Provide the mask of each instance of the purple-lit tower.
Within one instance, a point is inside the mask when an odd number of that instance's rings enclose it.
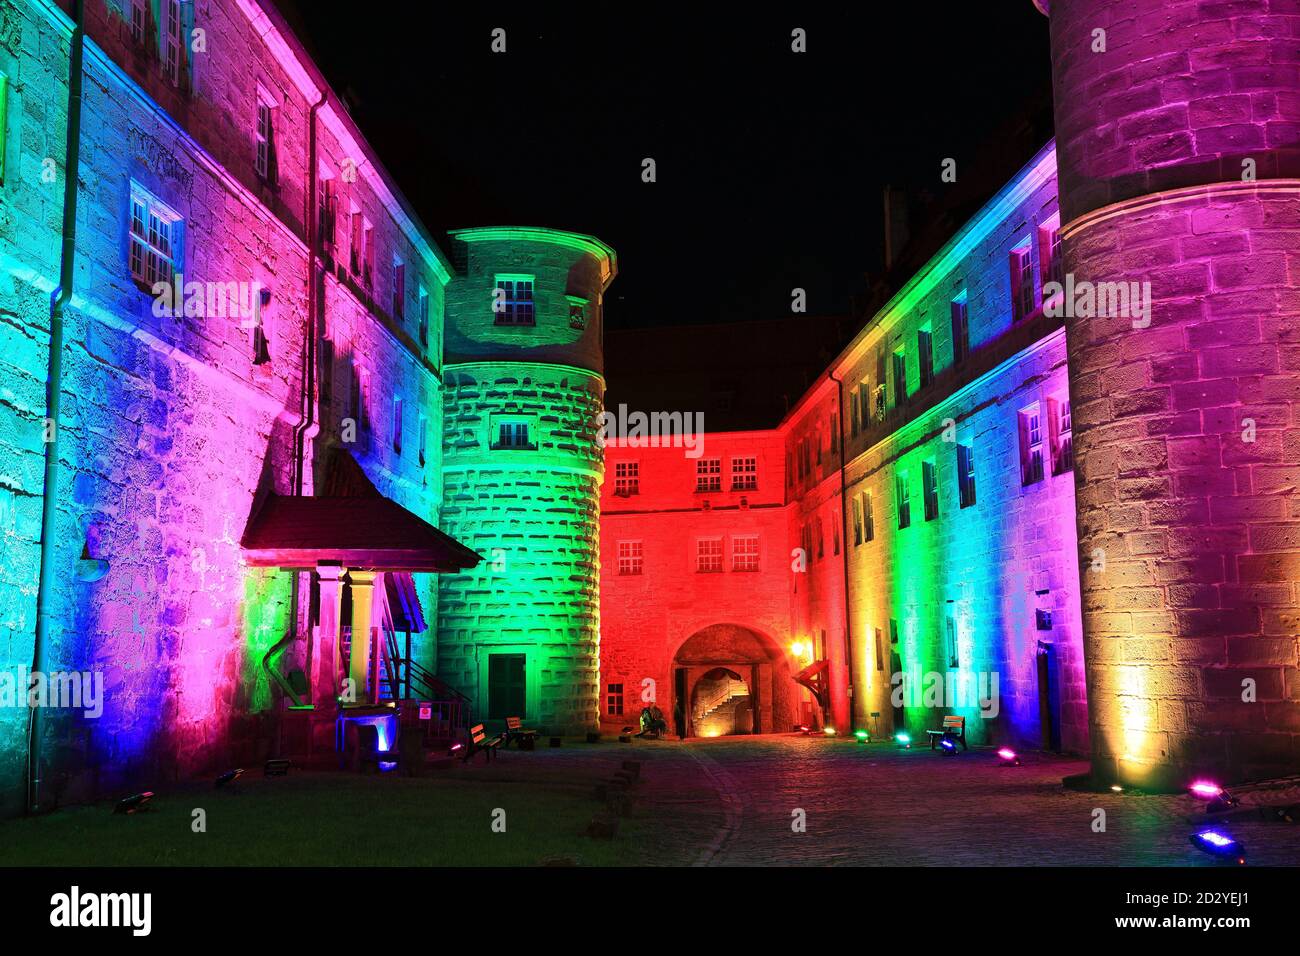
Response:
[[[1238,779],[1300,767],[1300,495],[1300,70],[1300,0],[1035,0],[1050,20],[1065,270],[1078,283],[1149,283],[1151,308],[1098,317],[1077,309],[1068,325],[1081,581],[1094,776],[1100,780],[1172,785],[1205,770]]]

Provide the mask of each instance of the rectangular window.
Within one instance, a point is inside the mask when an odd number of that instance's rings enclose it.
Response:
[[[163,62],[165,75],[173,86],[180,86],[180,70],[183,53],[183,33],[180,0],[163,0],[164,40]]]
[[[354,422],[359,424],[361,417],[361,370],[354,364],[350,364],[349,393],[349,410]]]
[[[317,190],[317,233],[322,247],[327,253],[332,251],[335,239],[335,219],[337,204],[334,176],[326,169],[321,168]]]
[[[504,420],[497,423],[497,441],[494,447],[498,449],[530,449],[529,426],[527,422],[516,420]]]
[[[132,40],[138,44],[144,44],[146,33],[146,10],[148,0],[129,0],[130,8],[130,24]]]
[[[619,541],[617,545],[617,551],[618,571],[619,575],[641,575],[643,571],[643,543],[639,540],[632,540],[628,541]]]
[[[1038,231],[1040,266],[1040,280],[1044,287],[1049,283],[1055,282],[1059,286],[1063,285],[1063,264],[1060,245],[1060,218],[1058,213],[1039,226]],[[1044,292],[1043,299],[1048,298]]]
[[[907,471],[899,471],[896,476],[895,486],[896,498],[897,525],[900,530],[910,527],[910,492]]]
[[[1011,250],[1009,255],[1010,285],[1012,300],[1012,322],[1018,322],[1026,318],[1033,312],[1035,305],[1035,294],[1029,244],[1027,240],[1023,245]]]
[[[368,220],[363,220],[363,254],[362,258],[363,274],[363,281],[367,288],[372,287],[374,279],[374,252],[375,248],[373,224]]]
[[[334,366],[335,361],[334,352],[334,343],[329,338],[323,338],[320,343],[319,372],[319,392],[321,405],[327,407],[332,404],[333,396],[332,392],[333,388]]]
[[[424,288],[420,286],[418,294],[419,341],[422,346],[428,346],[429,342],[429,295]]]
[[[939,498],[937,472],[935,461],[924,461],[922,465],[923,487],[923,499],[924,517],[927,522],[938,518],[939,508]]]
[[[900,348],[893,353],[894,406],[899,408],[907,402],[906,363],[905,350]]]
[[[874,641],[875,669],[878,671],[884,671],[883,654],[883,636],[881,628],[874,628]]]
[[[952,301],[951,306],[951,323],[953,350],[953,362],[955,366],[960,366],[967,360],[970,350],[969,331],[968,302],[964,292],[961,297]]]
[[[716,492],[721,491],[721,458],[716,458],[696,460],[696,492]]]
[[[829,449],[831,453],[835,453],[838,448],[838,444],[840,427],[835,414],[831,413],[828,417],[828,437]]]
[[[615,487],[614,494],[618,497],[628,497],[639,494],[639,462],[634,461],[615,462]]]
[[[824,525],[821,517],[819,515],[815,520],[816,556],[819,560],[824,557]]]
[[[949,668],[959,668],[960,666],[958,641],[957,636],[957,630],[954,618],[950,615],[946,617],[946,643]]]
[[[496,279],[496,288],[493,305],[495,316],[494,321],[496,325],[519,326],[535,326],[535,319],[533,289],[534,278],[530,276],[510,276],[498,275]]]
[[[421,414],[418,418],[418,461],[421,466],[425,466],[427,459],[427,441],[428,425],[427,418]]]
[[[1042,429],[1040,406],[1036,403],[1019,412],[1019,426],[1022,485],[1026,486],[1042,480],[1044,476]]]
[[[392,443],[393,451],[399,455],[402,451],[403,409],[403,399],[399,396],[395,396],[393,401],[392,422]]]
[[[854,545],[857,546],[861,544],[863,540],[863,516],[862,503],[860,498],[855,496],[852,503],[854,536]]]
[[[876,403],[875,408],[876,412],[875,419],[878,422],[884,422],[887,412],[887,393],[885,384],[882,383],[877,387],[875,398]]]
[[[870,493],[862,494],[864,522],[864,540],[867,542],[874,540],[874,524],[873,499]]]
[[[858,388],[855,387],[850,390],[850,401],[851,435],[856,436],[860,429],[861,424],[859,392]]]
[[[746,456],[744,457],[732,457],[731,464],[732,490],[741,491],[749,491],[758,490],[756,457]]]
[[[917,332],[918,348],[918,359],[920,379],[920,387],[924,388],[932,383],[934,379],[932,334],[929,329],[922,329]]]
[[[392,267],[392,317],[401,321],[404,317],[404,309],[406,289],[405,278],[405,264],[399,260],[395,260]]]
[[[1073,469],[1072,438],[1072,424],[1070,400],[1068,395],[1064,394],[1048,400],[1051,415],[1052,433],[1052,475],[1058,475]]]
[[[259,88],[259,100],[257,108],[255,171],[259,179],[268,184],[274,182],[273,163],[274,106],[260,98],[266,93]]]
[[[368,226],[363,215],[354,204],[350,211],[349,222],[350,234],[350,270],[354,276],[361,276],[366,258],[365,244],[368,237]]]
[[[732,570],[739,572],[757,572],[759,568],[759,538],[757,534],[732,535]]]
[[[696,564],[698,573],[714,573],[723,571],[723,546],[721,537],[697,538],[697,559]]]
[[[832,533],[833,555],[839,555],[841,551],[840,521],[833,521],[831,525]]]
[[[973,445],[956,444],[957,460],[957,471],[959,486],[959,499],[961,508],[973,506],[976,502],[976,492],[975,469],[973,453]]]
[[[488,654],[488,718],[499,720],[514,716],[526,718],[526,654]]]
[[[358,425],[369,432],[371,425],[370,411],[372,407],[371,400],[371,383],[370,372],[363,368],[359,372],[360,382],[359,386],[360,394],[360,405],[358,411]]]
[[[134,184],[131,191],[131,213],[129,263],[132,278],[151,289],[158,282],[172,282],[179,250],[180,216]]]
[[[624,685],[621,683],[608,683],[607,688],[606,711],[608,716],[621,716],[624,712]]]

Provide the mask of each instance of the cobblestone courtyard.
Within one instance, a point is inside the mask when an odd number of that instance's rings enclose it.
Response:
[[[784,735],[636,744],[637,755],[646,759],[645,808],[678,844],[689,833],[709,834],[708,820],[716,825],[690,862],[709,865],[1185,865],[1213,864],[1187,842],[1193,827],[1186,818],[1197,806],[1190,797],[1080,793],[1064,789],[1061,778],[1087,770],[1084,761],[1028,754],[1021,767],[1000,767],[989,750],[949,756],[924,749],[900,750],[888,745]],[[1237,820],[1223,826],[1246,845],[1251,865],[1300,865],[1300,825]],[[806,833],[792,831],[793,813],[797,808],[806,812]],[[1094,808],[1106,810],[1106,832],[1093,832]]]

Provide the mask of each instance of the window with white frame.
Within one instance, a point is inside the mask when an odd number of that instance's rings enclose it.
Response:
[[[255,171],[258,178],[269,185],[274,185],[276,181],[276,163],[274,141],[275,117],[276,111],[269,94],[259,86],[257,107]]]
[[[732,570],[739,572],[755,572],[759,570],[759,536],[755,534],[732,535]]]
[[[400,321],[404,316],[404,310],[406,286],[405,279],[405,264],[399,259],[394,259],[392,266],[392,316]]]
[[[1040,270],[1040,280],[1043,286],[1053,282],[1063,286],[1063,261],[1061,253],[1060,228],[1060,215],[1055,214],[1038,227]]]
[[[900,471],[896,473],[895,487],[897,526],[900,530],[910,527],[910,497],[909,476],[907,471]]]
[[[496,280],[496,288],[493,303],[495,325],[520,326],[535,326],[534,295],[534,277],[530,275],[497,275]]]
[[[1019,427],[1022,485],[1026,486],[1042,480],[1044,476],[1043,441],[1041,413],[1039,404],[1035,403],[1019,411]]]
[[[403,427],[403,400],[401,396],[395,396],[393,402],[392,425],[392,447],[394,452],[400,455],[402,449]]]
[[[317,193],[317,235],[322,246],[327,252],[332,250],[335,239],[335,221],[337,202],[336,185],[334,176],[327,168],[322,167],[318,176]]]
[[[418,293],[418,313],[419,325],[418,332],[420,344],[425,346],[429,345],[429,329],[430,305],[428,292],[421,286]]]
[[[959,503],[961,508],[966,508],[976,504],[976,483],[973,444],[965,445],[960,443],[956,445],[958,485],[959,483]]]
[[[721,491],[721,458],[701,458],[696,461],[696,492],[714,492]]]
[[[1029,241],[1027,240],[1019,246],[1011,250],[1009,256],[1010,284],[1012,303],[1012,316],[1013,322],[1024,320],[1035,310],[1035,293]]]
[[[181,227],[181,217],[137,185],[132,184],[129,259],[130,272],[133,279],[151,289],[158,282],[171,283],[178,259]]]
[[[628,497],[639,494],[639,461],[621,461],[615,463],[615,485],[614,494],[618,497]]]
[[[128,0],[129,6],[130,26],[132,39],[137,45],[145,42],[147,26],[147,8],[148,0]]]
[[[752,456],[732,457],[731,464],[732,490],[747,491],[756,490],[758,486],[757,465],[756,457]]]
[[[723,545],[721,537],[697,538],[696,547],[696,568],[698,573],[714,573],[723,571]]]
[[[511,450],[528,449],[534,448],[530,434],[530,419],[517,416],[493,416],[494,436],[493,449]]]
[[[622,575],[641,575],[643,571],[643,542],[639,540],[629,540],[617,542],[617,551],[618,573]]]
[[[1068,394],[1062,394],[1049,399],[1048,403],[1051,414],[1052,432],[1052,472],[1055,476],[1073,469],[1071,404]]]
[[[180,0],[162,0],[164,32],[163,66],[166,77],[173,86],[180,86],[181,65],[184,49],[181,4]]]
[[[964,363],[970,352],[968,300],[964,291],[960,296],[951,302],[951,323],[953,358],[953,364],[958,366]]]

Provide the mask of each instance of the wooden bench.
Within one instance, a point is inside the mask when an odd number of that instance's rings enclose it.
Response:
[[[537,730],[523,729],[521,717],[506,717],[506,732],[501,736],[506,747],[513,742],[518,742],[521,749],[533,749],[538,734]]]
[[[487,737],[483,724],[479,724],[472,727],[470,731],[470,740],[462,760],[468,762],[479,752],[484,752],[486,756],[485,760],[490,761],[503,740],[503,736]]]
[[[941,730],[928,730],[932,751],[942,739],[947,738],[960,742],[963,750],[968,750],[965,732],[965,717],[958,715],[948,715],[943,718]]]

